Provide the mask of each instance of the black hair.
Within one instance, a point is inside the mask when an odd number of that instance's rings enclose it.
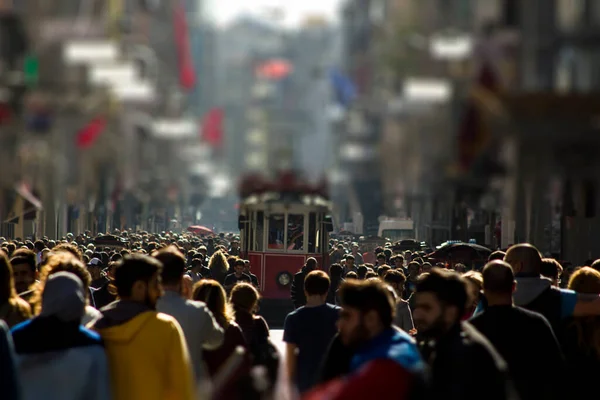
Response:
[[[178,284],[181,280],[186,269],[186,261],[184,257],[174,246],[171,246],[157,251],[152,254],[153,257],[162,263],[162,273],[161,271],[162,282],[167,285],[171,285]]]
[[[149,256],[137,254],[133,254],[125,257],[117,263],[114,276],[114,284],[120,297],[130,297],[134,284],[138,281],[149,282],[156,273],[161,271],[162,265],[160,261]]]
[[[457,307],[459,317],[464,314],[465,309],[468,298],[466,286],[464,281],[459,274],[453,271],[434,267],[430,273],[421,276],[416,285],[416,293],[430,292],[434,294],[440,302],[446,305]]]
[[[378,280],[367,280],[363,281],[355,280],[347,280],[341,285],[338,293],[342,307],[348,307],[357,309],[362,313],[366,313],[369,311],[373,311],[377,312],[384,327],[390,327],[394,318],[395,308],[395,302],[387,285]]]

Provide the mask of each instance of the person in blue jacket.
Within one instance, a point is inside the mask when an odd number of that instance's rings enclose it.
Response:
[[[390,290],[384,283],[378,280],[355,281],[345,281],[341,286],[339,294],[342,307],[338,324],[341,341],[353,353],[350,362],[348,375],[329,381],[304,395],[304,399],[350,400],[371,398],[380,399],[414,400],[425,396],[424,383],[425,364],[413,339],[406,333],[393,326],[395,303]]]

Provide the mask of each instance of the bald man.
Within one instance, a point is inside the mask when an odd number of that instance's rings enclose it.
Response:
[[[572,290],[562,289],[552,286],[552,281],[540,275],[542,264],[542,257],[539,251],[530,244],[519,244],[509,248],[504,259],[513,269],[517,284],[514,294],[514,304],[542,314],[550,323],[555,332],[560,338],[559,330],[564,320],[570,317],[589,316],[600,315],[600,297],[596,295],[588,295],[578,294]]]
[[[548,399],[561,399],[563,394],[554,386],[546,383],[561,380],[565,370],[565,363],[560,347],[548,321],[542,315],[513,305],[513,293],[517,285],[511,266],[503,261],[495,260],[488,263],[483,270],[483,291],[488,303],[487,309],[482,313],[469,320],[493,345],[507,363],[521,400]]]

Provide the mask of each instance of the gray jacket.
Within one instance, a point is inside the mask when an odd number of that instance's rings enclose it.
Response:
[[[412,317],[412,313],[409,304],[406,300],[399,299],[396,306],[396,313],[395,317],[394,324],[403,330],[408,333],[410,330],[414,329],[414,325]]]
[[[160,298],[157,304],[157,311],[170,315],[176,319],[180,325],[184,333],[197,380],[199,381],[207,376],[203,361],[202,352],[203,349],[214,350],[222,345],[224,338],[224,331],[215,320],[212,314],[203,302],[187,300],[178,293],[172,291],[166,290],[164,295]]]

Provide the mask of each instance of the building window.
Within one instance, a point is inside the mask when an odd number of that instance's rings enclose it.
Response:
[[[268,227],[269,231],[268,236],[268,248],[271,250],[284,250],[285,232],[285,214],[274,214],[269,217],[269,222]]]
[[[303,250],[304,234],[304,214],[289,214],[287,221],[287,244],[286,248],[289,250]]]

